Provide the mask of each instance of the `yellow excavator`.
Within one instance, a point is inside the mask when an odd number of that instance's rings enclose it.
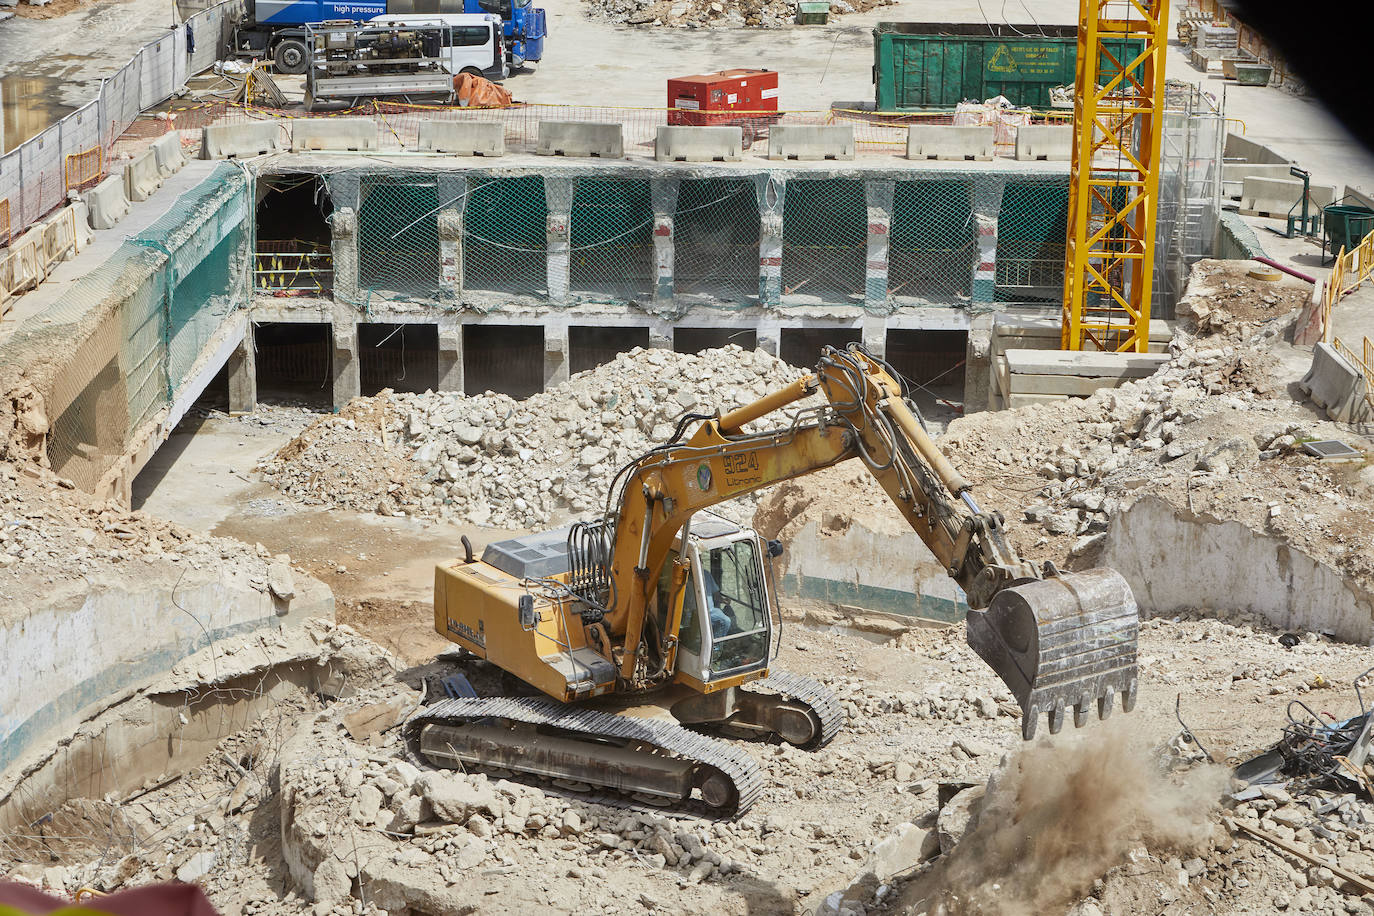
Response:
[[[616,791],[649,804],[698,806],[717,816],[735,816],[751,806],[765,786],[760,769],[739,747],[703,732],[749,733],[806,748],[819,748],[836,735],[845,717],[833,694],[809,676],[770,670],[778,608],[770,565],[784,547],[706,511],[716,504],[853,458],[862,461],[967,597],[967,642],[1004,681],[1021,706],[1024,739],[1031,740],[1043,713],[1056,734],[1071,709],[1077,726],[1111,713],[1117,695],[1128,713],[1136,701],[1138,612],[1131,590],[1120,574],[1104,567],[1074,574],[1033,567],[1008,546],[999,514],[980,510],[966,481],[939,451],[896,374],[861,347],[824,348],[815,371],[755,402],[723,414],[685,414],[670,439],[621,468],[614,477],[600,519],[491,544],[477,560],[464,537],[465,556],[436,568],[434,615],[436,631],[544,696],[453,696],[418,710],[405,724],[410,747],[431,766],[485,768]],[[777,427],[757,433],[744,428],[818,392],[824,402],[798,405]]]

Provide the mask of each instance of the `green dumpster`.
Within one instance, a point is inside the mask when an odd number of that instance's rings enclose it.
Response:
[[[1359,246],[1361,242],[1374,228],[1374,210],[1362,206],[1335,204],[1324,207],[1324,215],[1327,237],[1330,242],[1330,251],[1337,252],[1342,248],[1349,251]]]
[[[1077,27],[1069,25],[1034,25],[896,22],[880,22],[873,31],[875,100],[878,111],[898,111],[927,108],[951,109],[965,100],[981,101],[1001,94],[1015,105],[1043,109],[1051,108],[1050,89],[1075,82],[1077,58]],[[1100,65],[1105,72],[1113,69],[1112,57],[1125,66],[1144,50],[1143,38],[1104,39]]]

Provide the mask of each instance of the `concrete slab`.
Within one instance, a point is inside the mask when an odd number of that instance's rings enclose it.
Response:
[[[1141,378],[1151,375],[1170,358],[1168,354],[1115,353],[1029,349],[1008,349],[1004,353],[1011,375],[1049,375],[1100,378]]]
[[[291,151],[310,150],[372,151],[378,149],[378,125],[372,118],[306,118],[293,120],[291,124]]]
[[[662,162],[671,161],[701,162],[718,161],[739,161],[742,151],[742,128],[738,126],[680,126],[664,125],[658,127],[655,144],[655,159]]]
[[[769,129],[768,159],[773,160],[853,160],[855,148],[853,127],[848,125],[822,126],[800,125],[775,125]]]
[[[908,159],[919,160],[935,159],[961,161],[973,160],[991,161],[995,154],[995,130],[994,126],[962,125],[913,125],[908,129],[907,150],[906,155]]]
[[[601,158],[624,158],[623,126],[619,123],[610,124],[591,122],[566,121],[539,121],[536,154],[543,156],[590,157]]]
[[[1015,151],[1015,159],[1026,161],[1068,161],[1072,157],[1073,135],[1073,127],[1068,125],[1028,125],[1017,128]]]
[[[465,156],[499,157],[505,155],[505,138],[503,125],[497,122],[457,122],[424,120],[419,123],[417,148],[423,152],[448,153]]]

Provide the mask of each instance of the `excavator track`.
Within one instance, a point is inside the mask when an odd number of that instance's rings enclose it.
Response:
[[[565,779],[626,793],[646,792],[689,813],[703,812],[710,817],[739,817],[760,798],[765,778],[757,764],[741,750],[671,722],[625,716],[560,704],[543,698],[449,698],[419,710],[405,722],[404,732],[408,749],[428,766],[452,767],[470,765],[505,769],[544,779]],[[643,780],[663,772],[664,784],[646,787]],[[637,808],[642,806],[595,798],[598,802]],[[548,762],[554,757],[559,772],[552,772]],[[470,740],[471,744],[459,750],[455,744]],[[691,796],[692,788],[700,789],[701,798]]]
[[[755,688],[762,688],[764,693],[775,693],[786,699],[806,705],[815,716],[819,727],[817,737],[803,745],[804,749],[815,749],[825,746],[835,737],[844,725],[846,714],[837,697],[821,683],[807,676],[785,671],[773,671],[765,678],[751,682],[744,688],[752,692],[760,692]]]

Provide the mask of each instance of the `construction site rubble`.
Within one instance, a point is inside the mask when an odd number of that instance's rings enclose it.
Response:
[[[536,527],[574,515],[599,512],[614,473],[629,460],[670,439],[685,414],[708,414],[747,403],[801,375],[800,371],[765,353],[732,346],[695,355],[639,348],[522,401],[494,393],[471,396],[450,392],[411,394],[384,392],[376,397],[355,399],[336,416],[319,419],[260,467],[263,474],[284,492],[306,504],[338,506],[389,515],[406,514],[500,528]]]
[[[732,28],[745,27],[778,28],[790,26],[796,22],[797,10],[794,0],[588,0],[589,11],[593,17],[626,24],[688,28]],[[829,6],[830,15],[860,12],[894,4],[897,0],[832,0]]]

